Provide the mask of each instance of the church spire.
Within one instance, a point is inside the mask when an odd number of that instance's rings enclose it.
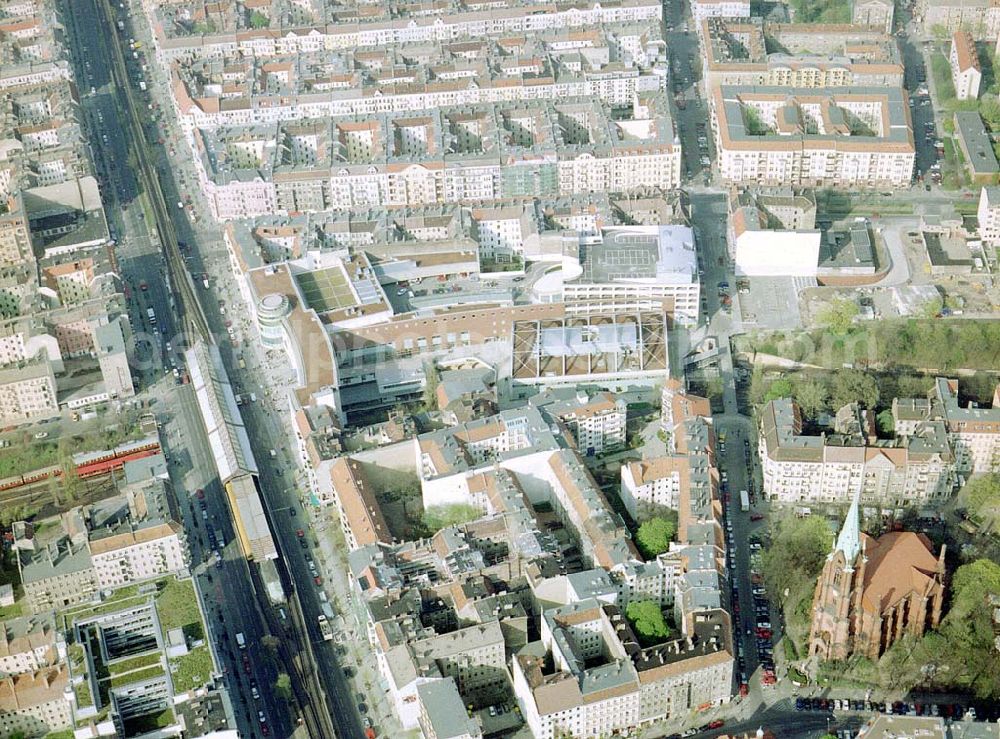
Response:
[[[859,514],[860,490],[856,492],[837,540],[834,552],[840,551],[844,553],[847,566],[852,567],[860,549],[860,519]]]

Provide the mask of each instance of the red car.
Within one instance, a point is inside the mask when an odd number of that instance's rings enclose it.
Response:
[[[321,586],[323,581],[321,576],[316,576],[313,578],[314,582],[317,586]]]
[[[761,514],[757,513],[750,515],[750,520],[753,521],[759,521],[763,519],[765,517]]]
[[[266,723],[261,723],[260,726],[261,732],[263,736],[268,736],[269,734],[269,728]]]
[[[721,728],[725,724],[724,720],[720,719],[716,719],[709,723],[708,726],[709,729],[716,729]]]
[[[739,691],[741,697],[746,697],[749,691],[747,683],[741,683]]]
[[[203,489],[200,488],[196,490],[196,495],[198,499],[203,499],[205,498],[205,494]]]
[[[299,528],[296,532],[297,537],[301,538],[305,535],[303,530]]]

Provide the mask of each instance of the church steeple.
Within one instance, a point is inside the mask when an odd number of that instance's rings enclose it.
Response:
[[[860,535],[860,519],[859,515],[860,489],[855,495],[853,499],[842,528],[837,539],[833,554],[840,550],[844,553],[847,566],[852,567],[861,548]]]

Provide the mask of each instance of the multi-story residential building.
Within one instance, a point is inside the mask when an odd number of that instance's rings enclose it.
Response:
[[[903,62],[895,39],[881,30],[864,25],[784,24],[748,18],[710,18],[699,24],[703,47],[702,58],[704,78],[709,89],[718,85],[775,86],[801,88],[902,87],[904,79]]]
[[[711,98],[712,120],[722,177],[731,184],[852,187],[906,187],[911,182],[915,157],[913,130],[908,106],[900,88],[855,88],[814,90],[801,88],[721,86],[713,90]]]
[[[567,388],[563,390],[553,390],[531,399],[532,404],[537,406],[547,415],[555,419],[570,431],[578,450],[588,456],[623,447],[626,441],[627,406],[624,400],[608,392],[601,392],[591,396],[584,392]]]
[[[376,7],[363,14],[350,13],[327,24],[319,23],[290,34],[280,33],[276,24],[273,32],[251,32],[244,15],[229,6],[221,7],[216,32],[206,36],[189,32],[189,25],[175,22],[176,7],[147,6],[158,56],[167,61],[188,57],[217,58],[236,52],[248,58],[263,58],[330,49],[382,49],[409,43],[431,43],[468,42],[511,34],[530,36],[547,32],[599,26],[605,24],[632,24],[660,20],[663,6],[650,0],[623,0],[609,4],[594,2],[583,6],[566,2],[545,5],[517,0],[504,0],[486,12],[453,2],[434,9],[435,21],[427,24],[423,17],[427,11],[419,7],[415,9],[394,3]],[[328,83],[334,87],[337,79],[332,76]]]
[[[375,488],[365,473],[359,462],[342,457],[333,461],[329,469],[334,501],[348,548],[353,550],[376,543],[392,543],[392,536],[375,497]]]
[[[525,242],[537,237],[537,218],[533,209],[519,206],[506,206],[504,207],[479,208],[472,210],[472,216],[475,227],[474,236],[479,246],[480,258],[484,260],[506,263],[522,261],[525,250]]]
[[[155,523],[119,533],[109,531],[99,537],[91,537],[89,547],[97,583],[99,588],[114,588],[137,581],[145,580],[180,571],[188,566],[189,562],[182,526],[175,522]]]
[[[1000,246],[1000,187],[994,186],[981,187],[977,216],[979,228],[979,236],[987,246]]]
[[[190,564],[185,535],[177,520],[177,514],[162,480],[152,478],[130,485],[125,495],[107,499],[83,512],[81,508],[73,508],[41,536],[37,536],[33,525],[21,522],[15,528],[15,545],[28,607],[35,613],[87,601],[96,591],[115,588],[185,570]]]
[[[949,33],[968,31],[978,40],[987,39],[992,41],[1000,30],[1000,7],[990,0],[918,0],[915,10],[916,16],[922,18],[925,34],[933,34],[936,27],[942,27]]]
[[[33,673],[18,674],[0,679],[0,736],[8,737],[19,735],[30,737],[40,737],[72,727],[72,705],[66,698],[65,691],[69,685],[69,671],[65,665],[42,669]]]
[[[723,611],[702,619],[690,641],[683,640],[644,650],[639,647],[637,638],[617,607],[591,598],[544,612],[540,647],[552,656],[552,668],[547,668],[542,654],[524,649],[513,659],[514,689],[533,735],[542,739],[564,736],[582,737],[607,735],[633,730],[651,722],[686,713],[700,705],[715,704],[728,697],[729,689],[723,684],[732,677],[732,658],[728,651],[728,619]]]
[[[691,12],[695,23],[700,24],[705,18],[716,17],[745,18],[750,17],[750,0],[693,0],[691,4]]]
[[[683,421],[695,417],[701,417],[710,422],[712,413],[709,399],[688,393],[682,380],[669,378],[664,383],[661,393],[661,424],[666,432],[670,432]]]
[[[629,462],[621,467],[621,498],[630,515],[636,520],[640,520],[644,515],[654,513],[658,510],[678,510],[681,489],[690,484],[692,459],[685,455],[677,455]]]
[[[0,266],[12,266],[35,260],[32,253],[27,221],[22,211],[20,210],[0,215]]]
[[[65,657],[65,642],[56,628],[55,618],[51,613],[33,616],[25,616],[0,622],[0,673],[7,675],[14,675],[22,673],[33,673],[55,665]]]
[[[49,359],[44,357],[20,366],[11,366],[0,370],[0,423],[7,425],[17,425],[35,422],[58,415],[58,397],[53,366]]]
[[[855,406],[847,406],[839,412],[835,433],[812,436],[802,434],[802,418],[798,405],[788,399],[778,399],[767,403],[761,418],[759,449],[764,478],[764,489],[771,498],[783,503],[806,502],[844,502],[858,492],[866,502],[895,506],[943,503],[954,491],[956,463],[944,422],[930,420],[913,429],[911,435],[897,439],[893,444],[875,443],[871,412],[862,412]]]
[[[892,33],[894,14],[894,0],[852,0],[852,23],[862,25],[878,27],[888,34]]]
[[[995,393],[990,408],[977,407],[971,403],[960,405],[959,401],[958,380],[937,377],[934,390],[932,418],[943,418],[954,452],[956,469],[963,473],[1000,472],[1000,385]]]
[[[420,706],[419,724],[424,737],[428,739],[481,739],[483,732],[477,721],[469,716],[464,702],[453,677],[448,677],[417,684],[417,695]]]
[[[93,328],[94,346],[106,391],[110,398],[128,398],[135,396],[135,389],[132,378],[129,351],[132,340],[131,326],[126,315],[120,315],[113,319],[101,321]]]
[[[952,39],[949,60],[956,98],[960,100],[974,100],[978,98],[982,75],[981,67],[973,38],[969,32],[959,31],[953,34]]]
[[[612,116],[611,108],[591,98],[561,98],[422,110],[405,113],[374,113],[333,119],[268,124],[197,131],[197,165],[202,187],[217,218],[227,219],[330,208],[413,207],[500,199],[565,196],[603,191],[628,192],[654,187],[676,187],[680,181],[680,151],[664,95],[651,92],[630,98],[631,117]],[[492,262],[515,262],[530,239],[534,216],[512,207],[473,209],[483,259]],[[327,196],[306,201],[279,197],[280,173],[285,160],[300,168],[293,180],[301,186],[309,180]],[[329,145],[289,147],[285,142],[298,140],[304,126]]]

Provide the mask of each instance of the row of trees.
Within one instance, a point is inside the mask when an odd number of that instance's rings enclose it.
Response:
[[[875,409],[880,401],[880,389],[876,378],[869,373],[851,369],[838,370],[827,374],[805,373],[792,373],[769,381],[759,367],[751,378],[750,401],[756,405],[780,398],[792,398],[798,403],[807,417],[814,418],[820,413],[836,410],[848,403],[857,401],[866,408]]]

